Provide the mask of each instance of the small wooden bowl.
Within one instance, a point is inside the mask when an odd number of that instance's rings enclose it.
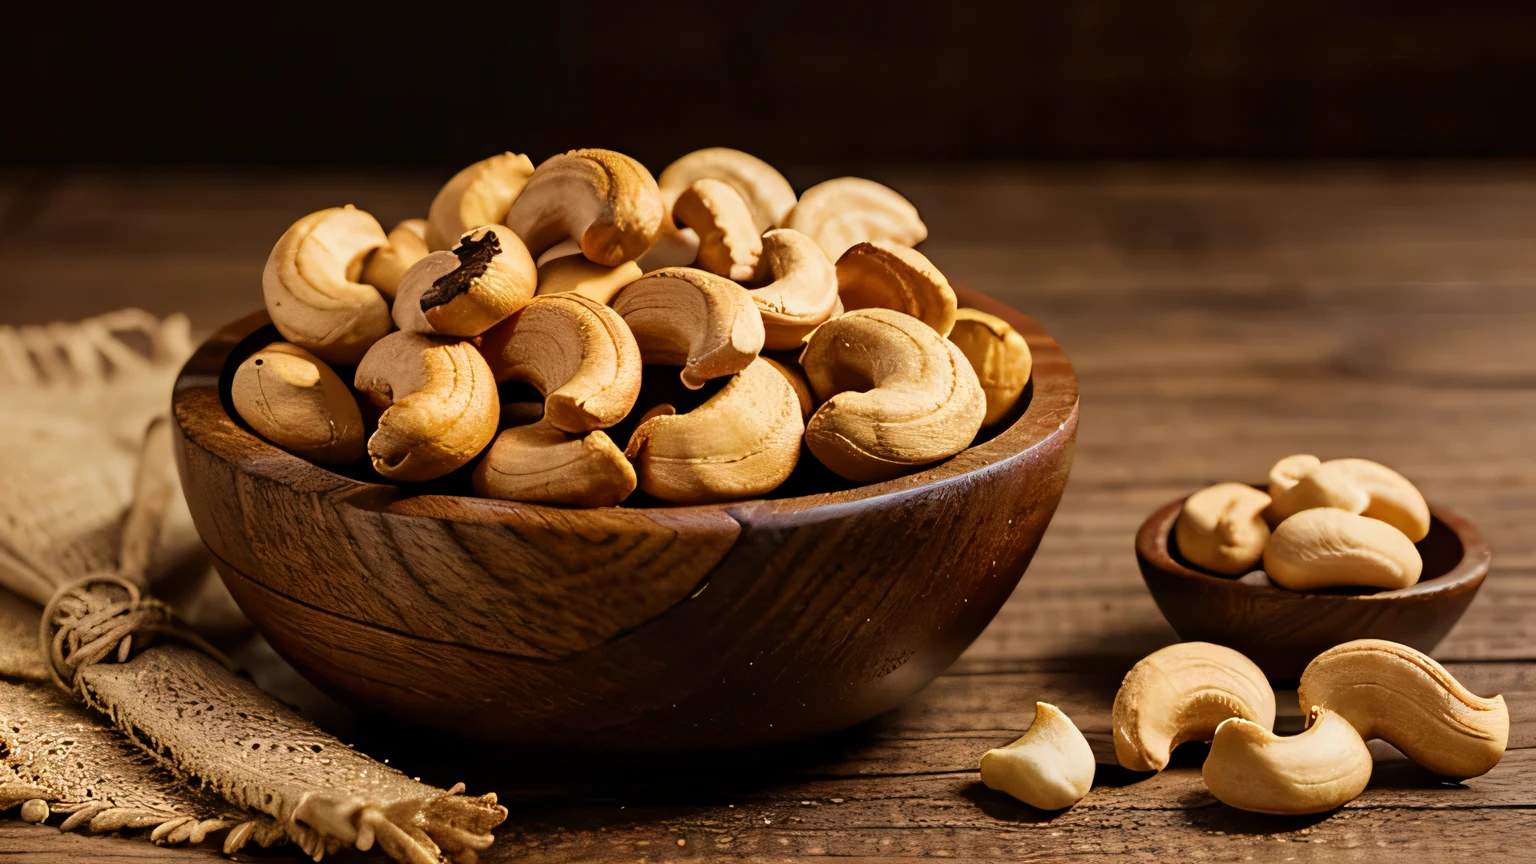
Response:
[[[331,472],[277,449],[236,421],[227,397],[233,369],[249,353],[279,338],[263,312],[222,329],[197,351],[177,380],[173,401],[181,479],[197,527],[235,599],[276,649],[315,685],[354,705],[473,736],[527,743],[672,749],[750,745],[799,738],[850,726],[894,707],[936,677],[981,633],[1020,580],[1060,500],[1069,473],[1078,416],[1077,380],[1058,344],[1030,319],[975,292],[960,291],[961,302],[1006,318],[1028,341],[1035,361],[1028,401],[1010,425],[946,462],[907,477],[857,488],[822,478],[826,491],[709,506],[566,509],[441,494],[378,482],[365,467]]]
[[[1404,589],[1366,593],[1346,590],[1301,593],[1275,586],[1261,570],[1239,577],[1224,577],[1197,570],[1179,556],[1173,530],[1184,503],[1181,498],[1159,509],[1142,524],[1136,539],[1136,552],[1142,575],[1163,615],[1183,640],[1211,642],[1228,646],[1250,657],[1270,678],[1287,683],[1296,681],[1307,664],[1325,650],[1353,639],[1374,638],[1395,641],[1430,653],[1464,613],[1490,570],[1491,552],[1479,532],[1467,520],[1447,510],[1431,507],[1431,531],[1417,546],[1425,564],[1420,582]]]

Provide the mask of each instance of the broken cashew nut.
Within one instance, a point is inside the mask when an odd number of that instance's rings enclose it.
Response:
[[[790,229],[774,229],[762,235],[762,253],[758,260],[757,278],[768,283],[747,293],[757,305],[763,321],[766,349],[781,350],[801,347],[806,336],[818,326],[831,318],[838,304],[838,287],[835,267],[809,237]]]
[[[1400,590],[1415,584],[1422,574],[1423,563],[1417,548],[1405,535],[1387,523],[1337,508],[1312,508],[1290,517],[1275,528],[1263,553],[1264,571],[1275,584],[1298,591],[1337,586],[1358,586]]]
[[[532,258],[519,238],[505,226],[489,225],[467,232],[451,251],[433,252],[416,263],[402,278],[392,313],[400,330],[467,338],[480,335],[528,303],[535,294],[537,275]]]
[[[740,282],[752,279],[763,247],[761,232],[757,229],[748,206],[732,186],[721,180],[706,178],[697,181],[677,199],[671,212],[674,220],[698,234],[699,244],[694,267]]]
[[[1242,483],[1226,482],[1205,488],[1187,498],[1175,526],[1175,539],[1182,557],[1201,568],[1227,575],[1240,575],[1248,572],[1262,557],[1272,532],[1262,515],[1271,500],[1268,495]]]
[[[661,227],[663,209],[655,181],[642,165],[624,154],[599,149],[585,149],[551,157],[537,168],[506,214],[505,222],[521,238],[535,258],[568,237],[580,241],[582,253],[594,263],[612,267],[638,257],[651,247]]]
[[[886,186],[864,178],[844,177],[822,182],[806,190],[783,224],[815,239],[831,260],[836,261],[853,245],[867,241],[889,241],[910,248],[927,238],[927,230],[914,206],[903,196]]]
[[[956,319],[957,299],[948,281],[927,258],[915,250],[886,241],[857,242],[837,259],[836,269],[839,297],[847,311],[869,308],[893,309],[921,320],[943,336],[949,335]]]
[[[1236,717],[1256,723],[1265,730],[1274,728],[1275,696],[1263,672],[1243,654],[1226,647],[1203,642],[1187,642],[1167,646],[1140,660],[1125,676],[1113,704],[1113,740],[1117,759],[1122,766],[1133,771],[1162,771],[1175,748],[1186,741],[1209,741],[1222,721]]]
[[[426,219],[408,219],[397,224],[387,235],[388,246],[376,251],[368,258],[361,275],[361,281],[374,287],[392,302],[397,293],[400,281],[406,271],[430,252],[425,240]]]
[[[236,412],[263,438],[285,450],[315,463],[336,465],[352,463],[365,453],[365,430],[359,407],[347,386],[329,366],[309,352],[289,343],[274,343],[251,355],[236,368],[231,387],[231,398]]]
[[[301,218],[286,230],[269,254],[261,281],[267,310],[282,337],[327,362],[348,365],[357,363],[368,349],[393,328],[388,303],[377,288],[359,281],[368,255],[389,245],[382,228],[373,216],[350,205],[318,211]]]
[[[782,225],[796,203],[796,196],[788,181],[774,168],[755,156],[731,148],[715,147],[694,151],[673,162],[658,177],[658,187],[665,214],[662,230],[654,248],[644,257],[642,267],[647,271],[667,267],[693,265],[699,252],[700,240],[694,231],[677,225],[674,220],[675,205],[680,197],[699,180],[709,179],[722,181],[734,189],[747,207],[758,235]]]
[[[631,463],[601,429],[577,437],[562,431],[545,420],[504,430],[497,437],[472,475],[472,485],[478,495],[507,500],[586,507],[606,507],[618,505],[636,489],[636,475]]]
[[[1281,815],[1301,815],[1331,811],[1354,799],[1368,786],[1374,761],[1361,735],[1339,713],[1312,706],[1305,731],[1292,736],[1278,736],[1262,726],[1237,717],[1223,721],[1216,730],[1201,774],[1211,794],[1224,803],[1245,811]]]
[[[760,312],[744,288],[729,280],[698,269],[678,267],[655,271],[628,285],[613,298],[611,305],[634,333],[644,364],[681,366],[681,380],[689,389],[698,389],[711,379],[736,374],[749,366],[764,346],[764,328]]]
[[[981,384],[988,403],[982,426],[989,426],[1005,418],[1018,402],[1032,372],[1032,355],[1024,338],[1003,319],[972,308],[955,309],[955,321],[948,338],[958,346],[970,362]]]
[[[1022,738],[1002,748],[989,750],[980,760],[981,781],[989,788],[1004,792],[1028,805],[1043,810],[1060,810],[1071,806],[1083,798],[1090,790],[1096,769],[1095,757],[1084,736],[1067,716],[1052,704],[1037,702],[1034,720]]]
[[[526,155],[507,152],[477,162],[458,172],[439,191],[430,205],[426,240],[430,251],[450,250],[467,231],[485,225],[503,222],[513,202],[523,190],[534,172],[534,166]]]

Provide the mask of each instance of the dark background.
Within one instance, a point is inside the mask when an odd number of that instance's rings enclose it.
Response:
[[[653,3],[413,4],[398,11],[262,5],[204,7],[180,17],[148,22],[137,7],[108,12],[73,6],[14,14],[10,49],[0,52],[9,105],[0,158],[14,164],[70,162],[404,164],[450,169],[506,148],[542,157],[577,146],[619,148],[654,166],[706,143],[737,146],[782,164],[1025,160],[1507,157],[1536,155],[1536,2],[1317,2],[1310,0],[1081,0],[1074,2],[871,4],[755,3],[688,7]]]

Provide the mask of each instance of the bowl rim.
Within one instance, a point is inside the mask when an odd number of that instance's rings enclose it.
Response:
[[[933,466],[894,479],[845,489],[779,498],[753,498],[693,505],[595,508],[576,508],[411,490],[407,485],[354,479],[293,455],[260,438],[231,416],[222,394],[222,381],[231,354],[254,333],[272,322],[264,309],[220,327],[196,349],[177,376],[172,397],[172,413],[182,438],[246,472],[290,486],[296,476],[322,474],[333,495],[366,509],[445,518],[455,521],[501,521],[513,514],[547,511],[566,514],[591,511],[632,513],[640,516],[759,508],[758,512],[789,514],[942,486],[1001,462],[1025,458],[1038,447],[1069,432],[1068,427],[1079,406],[1079,389],[1072,365],[1055,339],[1030,317],[973,289],[955,286],[958,305],[990,313],[1006,321],[1025,338],[1032,354],[1031,399],[1023,413],[993,437]]]

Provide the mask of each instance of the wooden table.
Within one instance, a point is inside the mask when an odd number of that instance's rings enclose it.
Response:
[[[932,856],[965,860],[1379,860],[1529,860],[1536,837],[1536,459],[1536,166],[1352,166],[1235,169],[1119,167],[905,171],[884,175],[919,206],[932,231],[924,250],[945,272],[1035,315],[1063,344],[1081,376],[1082,422],[1075,468],[1065,499],[1027,576],[995,622],[952,669],[901,710],[832,739],[766,753],[616,763],[569,754],[476,755],[471,748],[362,718],[331,715],[365,749],[431,781],[498,791],[512,812],[487,861],[630,861],[733,857],[778,861]],[[1142,586],[1131,551],[1134,528],[1157,505],[1215,480],[1261,478],[1274,458],[1298,452],[1368,456],[1401,468],[1433,500],[1469,515],[1495,548],[1494,572],[1464,620],[1435,653],[1478,694],[1504,693],[1513,719],[1509,752],[1496,770],[1463,786],[1443,785],[1385,748],[1368,792],[1330,816],[1287,819],[1244,814],[1214,802],[1199,779],[1200,752],[1181,752],[1174,767],[1151,780],[1102,766],[1097,789],[1062,815],[1037,813],[978,783],[978,756],[1022,733],[1038,699],[1063,706],[1107,757],[1110,705],[1121,675],[1138,657],[1175,639]],[[186,310],[202,332],[259,304],[259,271],[269,246],[288,223],[306,211],[350,201],[391,221],[422,213],[440,177],[137,172],[10,173],[0,185],[0,322],[34,322],[136,304],[159,313]],[[215,850],[165,851],[136,840],[59,836],[55,829],[0,822],[0,854],[23,852],[27,861],[194,860]],[[263,670],[269,687],[290,687],[276,667]],[[791,177],[800,187],[820,177],[805,171]]]

